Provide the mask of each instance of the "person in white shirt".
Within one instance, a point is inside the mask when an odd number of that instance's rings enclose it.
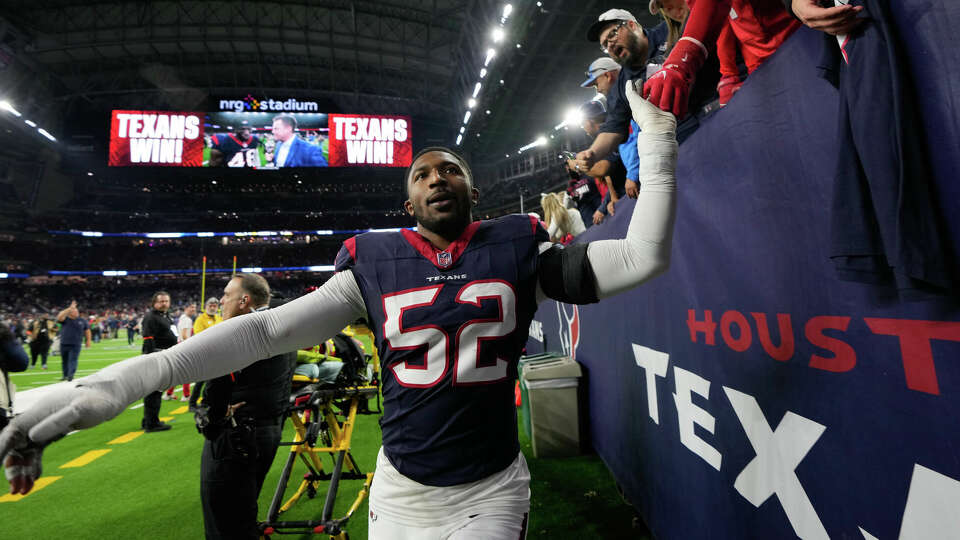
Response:
[[[183,309],[177,324],[178,336],[178,343],[182,342],[193,335],[193,319],[196,315],[196,304],[190,304]],[[179,400],[187,403],[190,399],[190,392],[191,386],[189,382],[183,385],[183,394]],[[175,399],[173,387],[167,389],[166,393],[163,397],[164,400],[171,400]]]
[[[555,193],[542,194],[541,203],[544,214],[544,221],[547,225],[547,231],[552,241],[561,242],[569,234],[575,237],[585,232],[586,228],[579,212],[574,209],[566,208],[560,195]]]

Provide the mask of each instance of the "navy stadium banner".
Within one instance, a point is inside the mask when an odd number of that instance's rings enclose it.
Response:
[[[894,289],[837,280],[828,254],[831,186],[836,158],[837,92],[814,71],[822,36],[803,27],[769,62],[753,74],[728,107],[711,116],[681,147],[678,174],[679,204],[670,271],[634,291],[586,307],[543,302],[532,324],[527,352],[567,351],[585,367],[592,444],[659,539],[723,538],[960,538],[960,304],[949,299],[904,303]],[[924,89],[924,124],[934,143],[934,181],[954,231],[960,230],[956,196],[960,154],[957,119],[942,112],[958,110],[956,51],[930,51],[929,44],[948,37],[943,20],[960,17],[960,5],[908,2],[894,8],[916,61],[910,68]],[[587,231],[578,241],[624,237],[633,204],[630,200],[618,202],[615,216]]]

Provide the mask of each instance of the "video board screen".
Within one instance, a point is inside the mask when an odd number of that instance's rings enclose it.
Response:
[[[111,133],[109,151],[109,166],[145,165],[197,167],[202,165],[204,146],[203,125],[204,113],[188,112],[142,111],[113,111],[111,123]]]
[[[285,110],[231,110],[211,112],[145,111],[113,110],[111,122],[109,166],[227,167],[263,170],[297,167],[408,167],[411,161],[412,149],[409,117],[356,114],[330,114],[319,112],[289,112]]]

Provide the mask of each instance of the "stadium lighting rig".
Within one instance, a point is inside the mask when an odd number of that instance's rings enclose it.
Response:
[[[561,123],[554,127],[554,131],[560,130],[567,126],[579,126],[582,120],[582,116],[578,108],[572,107],[567,110]]]
[[[513,11],[513,6],[510,2],[503,6],[500,19],[499,24],[492,29],[490,33],[490,38],[494,44],[498,44],[504,41],[506,34],[505,26],[509,18]],[[456,138],[456,145],[459,146],[463,139],[465,128],[469,121],[470,117],[470,109],[473,109],[479,101],[479,95],[482,88],[482,83],[478,80],[474,87],[471,97],[468,101],[468,110],[467,110],[459,132]],[[497,50],[493,47],[489,47],[486,51],[483,66],[480,71],[479,78],[482,79],[487,75],[489,66],[497,55]],[[515,46],[519,49],[521,46],[518,42]],[[502,86],[503,82],[501,79],[500,83]],[[491,114],[488,109],[487,114]]]
[[[572,126],[579,126],[583,119],[583,116],[578,107],[569,107],[566,111],[561,122],[555,126],[549,135],[549,139],[555,139],[555,133],[561,130],[565,130]],[[532,148],[545,145],[549,142],[546,136],[540,135],[536,140],[520,148],[517,153],[520,154],[525,151]],[[591,99],[594,101],[600,101],[605,104],[603,96],[598,94]],[[506,154],[506,158],[510,158],[510,154]]]
[[[23,115],[18,111],[6,100],[2,100],[0,103],[0,110],[3,110],[17,117],[21,117]]]
[[[281,236],[285,237],[315,235],[321,236],[340,235],[353,235],[368,232],[396,232],[404,228],[374,228],[372,229],[317,230],[308,230],[250,231],[222,232],[123,232],[115,233],[96,231],[86,231],[72,230],[68,231],[56,230],[48,230],[47,233],[54,235],[68,235],[92,238],[105,237],[126,237],[156,239],[171,239],[196,237],[200,238],[217,237],[260,237],[264,238]]]
[[[522,147],[518,151],[519,154],[527,150],[547,144],[547,138],[541,134],[537,139],[530,143]]]
[[[201,274],[205,271],[200,268],[188,268],[183,269],[135,270],[48,270],[44,275],[55,276],[87,276],[124,277],[148,275],[193,274]],[[297,266],[265,267],[246,267],[240,268],[241,272],[251,273],[274,272],[334,272],[335,267],[332,263],[325,265]],[[14,273],[0,273],[0,279],[15,278],[29,278],[30,274]],[[234,273],[234,268],[206,268],[205,272],[214,274],[221,273]]]
[[[52,142],[57,142],[56,138],[46,130],[38,126],[37,123],[29,119],[23,119],[24,123],[31,128],[36,129],[38,133]],[[15,108],[8,100],[0,100],[0,110],[1,110],[18,118],[22,118],[22,113]]]

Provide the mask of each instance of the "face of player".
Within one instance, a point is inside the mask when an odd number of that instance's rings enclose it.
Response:
[[[206,304],[205,309],[205,313],[211,317],[215,315],[217,311],[218,306],[218,302],[211,302]]]
[[[196,313],[196,308],[194,305],[190,305],[185,308],[184,313],[190,317],[192,318]]]
[[[618,28],[618,23],[609,25],[600,32],[600,43],[606,44],[608,55],[621,66],[639,66],[646,62],[648,46],[648,42],[639,25],[629,20],[625,26]],[[616,36],[610,40],[610,36],[616,31]]]
[[[251,136],[251,132],[250,128],[242,128],[238,131],[237,135],[241,141],[245,141],[249,140]]]
[[[284,142],[290,139],[293,135],[293,127],[288,125],[282,120],[274,120],[272,131],[275,139]]]
[[[225,287],[220,302],[222,313],[222,317],[224,320],[250,312],[251,308],[249,295],[241,288],[239,279],[231,279]]]
[[[479,192],[472,185],[458,159],[449,153],[441,151],[433,151],[420,156],[413,165],[410,175],[407,179],[408,199],[404,204],[406,211],[416,219],[419,228],[424,229],[448,240],[456,239],[467,225],[472,221],[471,207],[478,200]]]
[[[170,306],[170,297],[167,295],[161,295],[156,298],[153,305],[154,309],[159,311],[164,312],[168,311]]]

